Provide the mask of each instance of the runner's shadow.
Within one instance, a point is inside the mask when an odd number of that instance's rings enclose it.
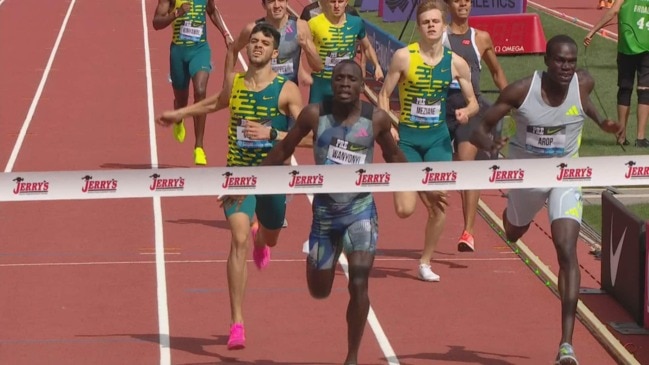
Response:
[[[514,365],[518,363],[518,361],[512,362],[505,360],[506,358],[521,359],[529,359],[529,357],[517,355],[502,354],[468,350],[463,346],[457,346],[449,345],[449,350],[445,353],[420,353],[408,355],[399,355],[398,357],[402,365],[407,364],[402,360],[409,359],[436,360],[446,363],[452,362],[463,363],[475,363],[483,365]]]
[[[374,266],[370,274],[370,278],[382,278],[393,277],[409,279],[417,279],[417,277],[411,273],[416,272],[411,268],[394,268],[380,267]]]
[[[186,363],[178,363],[178,365],[210,365],[231,364],[254,365],[272,365],[277,364],[300,365],[333,365],[336,363],[312,362],[307,362],[303,361],[297,362],[287,362],[285,361],[279,362],[271,360],[264,360],[244,361],[240,361],[235,358],[221,356],[217,354],[217,357],[220,357],[220,360],[215,362]]]
[[[210,227],[226,229],[230,229],[229,223],[225,220],[207,220],[203,219],[187,218],[188,219],[167,220],[165,221],[169,223],[182,224],[198,224],[205,225]]]
[[[153,169],[154,167],[149,163],[136,164],[118,163],[105,163],[101,165],[100,164],[100,168],[111,169]],[[187,166],[183,166],[171,165],[161,164],[163,165],[158,165],[157,169],[176,168],[188,168]]]
[[[377,249],[376,254],[377,258],[381,256],[388,257],[407,258],[415,260],[419,260],[421,254],[421,250],[417,249]],[[435,251],[435,256],[438,259],[433,259],[432,262],[449,266],[449,268],[456,269],[464,269],[468,268],[468,266],[456,263],[457,262],[452,261],[452,257],[457,257],[456,253],[443,252],[439,251]],[[439,260],[440,256],[446,256],[449,258],[444,260]]]
[[[211,356],[221,356],[216,353],[205,350],[205,346],[211,346],[220,345],[224,346],[227,344],[228,336],[223,336],[217,335],[215,339],[186,337],[170,336],[170,348],[183,351],[198,355]],[[105,335],[78,335],[78,337],[98,337],[102,338],[113,337],[130,337],[137,340],[154,343],[160,345],[160,334],[107,334]]]

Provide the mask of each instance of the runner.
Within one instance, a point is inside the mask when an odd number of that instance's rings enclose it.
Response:
[[[487,135],[498,122],[513,109],[516,126],[516,132],[509,143],[508,158],[519,159],[566,157],[577,157],[584,121],[588,115],[607,133],[617,133],[622,125],[601,117],[590,98],[595,82],[585,70],[576,71],[577,59],[577,45],[573,39],[565,35],[559,35],[550,39],[546,46],[545,62],[548,71],[536,71],[532,76],[516,81],[505,88],[494,105],[486,111],[481,127],[474,134],[472,140],[475,144],[487,150],[497,150],[504,145],[504,140],[494,140]],[[556,360],[559,365],[578,364],[572,345],[572,339],[580,285],[580,272],[576,248],[581,225],[582,211],[582,196],[580,187],[560,188],[523,189],[509,190],[507,207],[503,213],[503,222],[507,241],[514,242],[524,235],[537,212],[543,208],[546,201],[551,227],[552,237],[558,258],[559,268],[558,278],[562,312],[562,332],[559,349]]]
[[[205,14],[208,14],[210,19],[219,30],[224,38],[227,46],[232,40],[224,24],[221,16],[213,0],[159,0],[153,20],[153,26],[156,31],[173,25],[173,35],[170,50],[170,77],[174,94],[174,108],[178,109],[187,106],[189,98],[189,85],[191,80],[193,87],[195,102],[205,99],[209,75],[212,69],[210,45],[207,41],[207,30]],[[206,115],[196,115],[194,119],[195,142],[194,151],[194,160],[196,165],[207,165],[207,160],[203,145]],[[186,131],[182,119],[175,124],[173,129],[175,138],[180,142],[184,142]]]

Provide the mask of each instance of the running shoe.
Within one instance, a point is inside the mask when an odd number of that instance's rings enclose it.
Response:
[[[174,124],[173,127],[173,133],[176,140],[181,143],[185,140],[186,133],[184,125],[184,119],[179,122]]]
[[[559,348],[557,356],[556,365],[578,365],[579,363],[576,358],[574,350],[571,344],[567,343],[562,343]]]
[[[637,139],[635,143],[635,146],[638,147],[645,147],[643,148],[649,147],[649,140],[648,140],[645,138],[641,139]]]
[[[463,252],[473,252],[475,251],[474,244],[474,236],[466,231],[463,231],[463,232],[458,242],[458,251]]]
[[[260,270],[268,266],[270,259],[270,248],[266,244],[262,247],[258,247],[255,243],[256,243],[256,239],[259,227],[257,221],[252,225],[251,231],[253,243],[253,260],[255,264]]]
[[[198,165],[206,165],[207,163],[206,155],[202,147],[196,147],[194,151],[195,164]]]
[[[231,326],[230,331],[229,340],[228,338],[227,346],[228,350],[237,350],[245,348],[245,332],[244,327],[242,323],[236,323]]]
[[[420,264],[419,267],[419,271],[418,276],[420,280],[431,282],[439,282],[440,280],[440,276],[435,273],[431,270],[431,266],[428,264]]]

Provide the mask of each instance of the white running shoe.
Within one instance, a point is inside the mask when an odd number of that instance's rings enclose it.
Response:
[[[420,264],[419,267],[419,272],[418,276],[420,280],[431,282],[439,282],[440,280],[440,276],[435,273],[431,270],[431,266],[428,264]]]

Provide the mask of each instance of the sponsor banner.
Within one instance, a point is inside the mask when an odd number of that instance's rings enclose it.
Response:
[[[616,299],[633,318],[638,325],[643,326],[645,321],[644,308],[646,284],[645,280],[646,262],[645,249],[646,223],[636,216],[609,192],[605,191],[602,195],[602,237],[601,276],[602,288]]]
[[[644,328],[649,330],[649,265],[647,265],[649,258],[649,250],[646,250],[646,243],[649,242],[649,223],[648,221],[645,227],[646,236],[645,237],[645,274],[645,294],[643,314],[644,316]]]
[[[527,0],[471,0],[472,5],[471,16],[497,15],[512,14],[521,14],[526,12],[527,4]]]
[[[471,161],[458,161],[427,163],[381,163],[362,165],[317,165],[214,168],[189,169],[181,168],[143,170],[121,170],[42,172],[16,172],[0,174],[0,201],[59,200],[122,198],[139,198],[161,196],[192,196],[266,194],[375,192],[444,190],[477,190],[580,186],[625,186],[649,184],[649,155],[629,156]]]
[[[380,0],[379,9],[379,16],[381,16],[384,21],[389,22],[405,21],[411,13],[412,8],[418,4],[420,0]],[[416,11],[413,12],[413,19],[416,15]]]
[[[489,33],[493,41],[495,53],[499,55],[530,54],[540,54],[545,52],[546,41],[542,24],[538,14],[529,13],[513,15],[474,16],[475,8],[469,20],[469,25],[477,29],[483,30]]]
[[[390,34],[382,30],[371,22],[365,21],[366,32],[369,40],[375,49],[379,63],[381,66],[384,74],[386,74],[389,67],[392,56],[398,49],[405,47],[405,44]],[[374,70],[374,66],[369,61],[367,64],[367,71],[373,74]]]

